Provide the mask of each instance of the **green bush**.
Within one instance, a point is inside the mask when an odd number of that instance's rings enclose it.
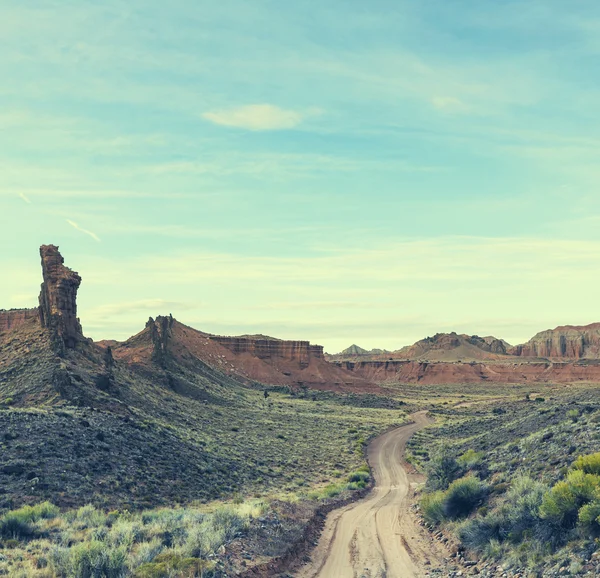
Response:
[[[32,524],[41,519],[50,519],[56,517],[59,512],[59,508],[48,502],[44,502],[33,506],[24,506],[18,509],[6,513],[0,520],[0,536],[7,538],[27,538],[33,535],[35,531]]]
[[[464,468],[469,469],[473,469],[481,464],[484,456],[483,452],[477,452],[472,449],[470,449],[462,455],[457,459],[457,463]]]
[[[579,523],[586,529],[596,531],[600,530],[600,500],[596,500],[584,505],[579,509],[578,518]]]
[[[127,571],[126,559],[127,554],[124,548],[111,549],[107,544],[99,541],[81,542],[70,548],[55,548],[51,553],[49,561],[51,569],[60,576],[72,576],[78,578],[122,578]]]
[[[578,457],[576,461],[573,464],[573,468],[582,471],[587,474],[600,475],[600,452],[592,454]]]
[[[572,421],[577,423],[580,414],[578,410],[577,409],[573,409],[566,412],[566,417]]]
[[[538,525],[540,521],[539,509],[548,490],[547,486],[526,476],[517,476],[506,494],[506,500],[503,506],[502,511],[504,518],[503,524],[505,533],[512,542],[519,542],[527,533],[531,533]]]
[[[248,523],[248,519],[240,515],[231,507],[226,506],[217,509],[212,515],[212,525],[215,530],[223,532],[226,540],[230,540],[247,527]]]
[[[482,517],[478,517],[464,521],[458,528],[458,536],[464,546],[472,550],[479,551],[483,550],[493,540],[500,540],[504,518],[499,513],[489,513]]]
[[[163,578],[173,576],[206,576],[205,572],[210,570],[214,567],[214,563],[191,557],[185,557],[173,551],[170,551],[159,554],[153,562],[144,564],[135,570],[133,576],[136,578]]]
[[[352,483],[353,482],[362,482],[365,484],[369,481],[370,477],[368,472],[362,471],[358,471],[354,472],[348,476],[348,482]]]
[[[428,524],[432,525],[437,525],[445,519],[444,499],[445,495],[443,491],[437,491],[432,493],[424,494],[420,501],[420,506],[423,517]]]
[[[450,518],[454,519],[468,516],[482,501],[486,495],[488,490],[487,486],[483,483],[474,475],[468,475],[451,483],[445,494],[444,501],[444,507],[446,515]]]
[[[447,489],[449,485],[463,473],[463,470],[454,456],[449,452],[448,448],[440,448],[432,457],[425,467],[427,478],[426,487],[430,490],[443,490]]]
[[[573,470],[568,475],[566,480],[556,483],[549,492],[545,494],[540,509],[541,518],[548,520],[552,524],[561,528],[573,528],[577,522],[579,509],[584,505],[592,501],[598,494],[600,486],[600,477],[595,475],[585,473],[581,470]]]

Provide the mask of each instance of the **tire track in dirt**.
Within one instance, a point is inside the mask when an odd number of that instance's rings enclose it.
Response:
[[[429,423],[426,412],[419,412],[412,415],[413,422],[382,435],[369,445],[368,456],[375,482],[373,489],[364,499],[333,512],[329,515],[318,543],[312,553],[312,561],[294,574],[298,578],[404,578],[419,577],[436,567],[445,568],[445,553],[414,520],[409,511],[410,498],[413,494],[414,484],[422,480],[421,476],[414,474],[404,461],[405,446],[410,437]]]

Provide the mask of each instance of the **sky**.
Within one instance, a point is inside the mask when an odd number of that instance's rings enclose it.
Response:
[[[587,324],[600,319],[600,10],[597,0],[498,1],[462,0],[297,1],[105,0],[101,2],[23,0],[0,3],[0,308],[35,307],[41,279],[38,248],[42,243],[59,245],[68,265],[83,276],[78,309],[86,336],[123,339],[141,330],[148,317],[171,313],[185,324],[216,334],[262,333],[288,339],[306,339],[334,353],[350,345],[395,349],[437,332],[454,331],[523,342],[540,330],[564,324]]]

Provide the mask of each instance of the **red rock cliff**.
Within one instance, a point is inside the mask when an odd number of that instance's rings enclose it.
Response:
[[[210,338],[236,354],[248,353],[251,355],[260,359],[271,359],[280,358],[297,362],[301,369],[308,367],[311,358],[324,360],[323,347],[318,345],[312,345],[306,341],[288,341],[272,339],[255,339],[248,337],[236,337],[210,336]]]
[[[53,245],[41,245],[40,250],[42,264],[43,282],[39,299],[40,306],[39,312],[42,325],[49,328],[57,339],[68,348],[74,348],[78,342],[84,339],[81,326],[77,314],[77,305],[76,301],[78,289],[81,283],[81,277],[75,272],[64,266],[64,260],[57,247]]]
[[[531,340],[524,344],[516,346],[507,352],[513,355],[527,357],[578,359],[586,358],[593,359],[600,359],[600,323],[595,323],[587,326],[563,326],[541,332],[535,335]]]
[[[0,333],[14,329],[22,325],[31,319],[39,318],[39,311],[37,307],[32,309],[24,309],[0,310]]]

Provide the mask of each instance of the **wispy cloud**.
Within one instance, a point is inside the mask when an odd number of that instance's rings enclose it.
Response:
[[[256,131],[277,130],[289,129],[298,126],[302,121],[305,115],[297,111],[287,109],[283,109],[270,104],[257,104],[253,105],[248,105],[236,108],[211,111],[203,113],[202,117],[211,122],[220,125],[231,127],[243,128]]]
[[[31,200],[23,193],[21,192],[20,191],[19,196],[25,203],[30,204],[31,204]]]
[[[454,97],[446,96],[435,96],[430,99],[432,104],[434,108],[441,111],[451,113],[465,113],[469,111],[468,105],[463,101],[458,98]]]
[[[66,219],[67,223],[75,229],[93,238],[95,241],[100,242],[100,238],[93,232],[84,228],[80,227],[77,223],[69,219]]]

